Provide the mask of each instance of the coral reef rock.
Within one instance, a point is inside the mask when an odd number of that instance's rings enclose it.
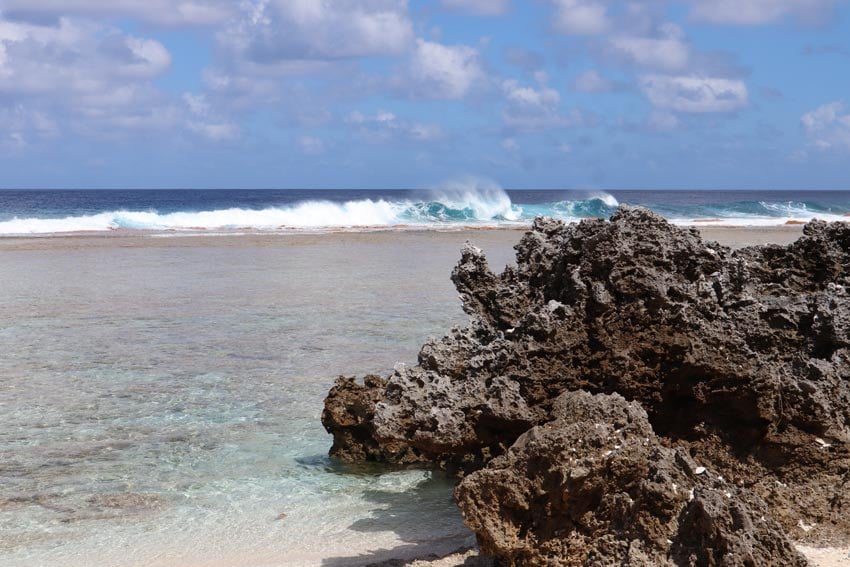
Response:
[[[525,432],[506,453],[492,460],[485,468],[465,477],[456,490],[457,499],[468,525],[476,532],[482,552],[494,556],[505,566],[599,566],[616,564],[634,566],[683,565],[803,565],[807,564],[775,522],[766,518],[766,505],[743,490],[730,485],[707,468],[698,466],[685,450],[662,447],[641,407],[617,395],[594,395],[584,392],[570,392],[558,397],[553,412],[555,420]]]
[[[536,556],[588,557],[588,564],[604,564],[604,553],[656,559],[661,556],[701,565],[745,565],[747,553],[770,552],[787,559],[786,541],[760,520],[764,501],[768,507],[767,521],[774,520],[794,539],[818,543],[845,542],[850,529],[850,224],[811,221],[794,244],[751,247],[735,251],[701,239],[697,230],[676,227],[647,209],[622,207],[609,219],[570,224],[538,218],[516,247],[517,263],[496,276],[481,251],[467,244],[452,277],[471,322],[423,345],[416,367],[399,366],[388,378],[369,377],[363,386],[350,378],[340,378],[328,397],[322,423],[335,436],[332,454],[343,459],[433,463],[481,482],[492,518],[479,517],[467,508],[471,526],[493,525],[478,534],[486,551],[502,550],[510,538],[519,546],[537,545]],[[622,447],[603,459],[587,443],[603,434],[590,430],[576,437],[587,421],[563,416],[564,393],[582,390],[591,394],[616,394],[637,405],[624,408],[612,397],[610,411],[635,418],[625,430],[606,432]],[[535,454],[546,462],[571,457],[584,465],[562,464],[563,474],[592,476],[582,496],[564,495],[564,488],[578,482],[551,472],[534,476],[541,495],[523,494],[535,511],[519,513],[522,503],[500,500],[520,497],[521,486],[500,493],[499,484]],[[693,481],[694,500],[680,503],[671,483],[682,486],[686,475],[674,455],[687,455],[725,480],[733,497],[723,500],[712,486]],[[554,536],[535,514],[544,504],[568,520],[569,536]],[[460,486],[462,498],[475,499],[471,479]],[[535,436],[546,436],[552,447],[533,447]],[[671,481],[654,489],[646,474]],[[672,534],[670,514],[677,515],[680,527]],[[584,439],[586,444],[561,445],[572,439]],[[587,544],[590,534],[600,542]]]

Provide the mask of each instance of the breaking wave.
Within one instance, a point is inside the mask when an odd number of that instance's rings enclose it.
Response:
[[[433,190],[416,194],[405,193],[395,196],[346,200],[306,200],[279,205],[259,207],[231,207],[197,211],[117,210],[70,215],[0,217],[0,235],[58,234],[79,232],[132,231],[153,231],[160,232],[330,230],[374,230],[405,227],[424,229],[458,228],[467,226],[496,227],[527,226],[536,216],[548,216],[570,221],[586,218],[605,218],[613,214],[620,203],[613,195],[602,192],[582,194],[582,198],[558,199],[559,193],[553,192],[551,202],[523,202],[523,191],[512,192],[513,197],[494,183],[472,178],[452,182]],[[733,203],[689,205],[649,204],[651,208],[678,225],[771,226],[810,221],[813,217],[828,220],[848,220],[844,212],[805,202],[742,201]]]

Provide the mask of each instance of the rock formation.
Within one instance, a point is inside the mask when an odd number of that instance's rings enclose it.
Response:
[[[662,447],[640,405],[615,395],[568,392],[556,398],[551,414],[554,420],[526,431],[505,454],[495,458],[483,469],[464,477],[455,493],[467,523],[478,536],[481,552],[498,557],[504,565],[601,566],[615,564],[642,567],[670,565],[755,565],[800,566],[807,564],[768,514],[765,504],[748,492],[730,484],[710,470],[697,464],[685,450]]]
[[[633,404],[625,412],[645,411],[647,451],[637,451],[638,429],[618,444],[634,449],[632,457],[613,457],[684,481],[685,470],[674,467],[675,455],[688,455],[726,480],[730,502],[696,482],[694,501],[664,509],[642,508],[633,514],[652,519],[673,543],[667,546],[648,543],[655,532],[638,534],[635,553],[681,559],[696,539],[718,537],[729,523],[755,525],[747,541],[724,538],[722,544],[743,558],[747,549],[784,549],[775,532],[754,521],[766,501],[771,518],[795,539],[844,540],[850,532],[850,252],[850,224],[811,222],[793,245],[754,247],[735,251],[701,239],[697,231],[678,228],[646,209],[621,207],[609,221],[587,220],[571,225],[539,218],[517,246],[517,265],[494,275],[481,252],[468,244],[452,277],[471,323],[423,346],[416,367],[399,367],[386,380],[371,376],[364,385],[342,377],[327,398],[323,422],[334,437],[333,454],[345,459],[432,463],[468,476],[459,489],[460,501],[474,502],[472,483],[566,456],[558,448],[588,424],[563,415],[564,393],[582,390],[594,394],[618,394]],[[589,509],[596,536],[611,534],[611,553],[631,540],[618,534],[618,502],[610,501],[605,509]],[[629,480],[595,461],[581,468],[593,471],[598,488],[607,492]],[[535,455],[528,442],[534,435],[545,435],[554,443],[551,455]],[[484,547],[504,560],[510,556],[474,526],[487,524],[468,516]],[[557,491],[571,481],[536,471],[535,482]],[[527,523],[517,545],[528,545],[549,527]],[[543,565],[549,551],[539,546],[517,565]],[[682,514],[678,531],[669,538],[669,513]],[[632,497],[649,498],[646,487],[619,491]],[[747,564],[697,558],[694,565]],[[549,493],[544,499],[577,505],[573,499]],[[558,554],[586,548],[568,541]],[[595,404],[621,406],[617,396]],[[493,503],[492,514],[504,514],[507,509]]]

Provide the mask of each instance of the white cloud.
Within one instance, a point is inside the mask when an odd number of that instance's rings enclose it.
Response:
[[[684,39],[683,30],[674,24],[669,23],[661,26],[661,38],[625,36],[618,36],[611,39],[610,44],[614,52],[631,63],[644,67],[670,72],[683,71],[688,65],[690,54],[690,49]]]
[[[183,100],[189,115],[186,121],[186,128],[214,142],[231,141],[240,137],[241,131],[238,125],[224,119],[213,111],[212,106],[208,101],[206,94],[197,95],[190,93],[183,93]]]
[[[234,3],[227,0],[58,0],[3,0],[2,10],[5,17],[14,20],[30,21],[34,23],[56,21],[63,17],[78,16],[92,18],[127,17],[159,25],[210,25],[224,22],[231,13]]]
[[[130,36],[122,41],[132,54],[132,60],[119,71],[131,76],[150,78],[160,75],[170,67],[171,61],[171,56],[167,49],[160,43],[154,40],[138,38]]]
[[[801,120],[805,133],[814,147],[821,150],[841,150],[850,151],[850,112],[846,112],[844,102],[837,101],[822,106],[802,116]]]
[[[140,79],[150,79],[159,76],[170,67],[171,57],[166,48],[155,40],[139,38],[93,24],[62,19],[57,27],[17,23],[0,20],[0,75],[4,80],[0,85],[0,91],[34,95],[62,93],[66,96],[78,93],[95,94],[111,92],[118,84]]]
[[[556,7],[556,11],[553,24],[556,30],[562,33],[573,35],[595,35],[607,32],[612,25],[608,15],[606,3],[598,0],[553,0]]]
[[[508,101],[515,105],[526,108],[545,109],[550,109],[556,106],[560,103],[561,97],[557,90],[551,88],[543,85],[538,88],[522,86],[515,80],[506,80],[503,84],[503,91]]]
[[[184,93],[183,99],[189,110],[193,114],[197,116],[207,116],[211,110],[205,94],[197,95],[190,93]]]
[[[583,114],[575,110],[566,115],[561,114],[560,109],[561,97],[558,91],[548,86],[541,80],[537,87],[524,86],[515,80],[507,80],[502,83],[502,88],[507,104],[503,114],[503,124],[509,131],[524,132],[531,132],[575,126],[581,124],[584,120]]]
[[[722,24],[747,25],[757,25],[775,22],[789,16],[794,16],[812,20],[821,18],[835,6],[838,0],[691,0],[693,18],[700,21]]]
[[[241,4],[241,17],[219,35],[219,41],[225,49],[245,60],[261,65],[272,65],[284,61],[332,60],[385,55],[397,55],[409,49],[414,39],[412,24],[408,16],[406,0],[325,0],[321,2],[313,0],[247,0]]]
[[[412,77],[419,87],[416,93],[417,97],[428,98],[459,99],[464,97],[478,81],[482,80],[485,76],[481,66],[479,54],[475,48],[464,45],[449,46],[419,39],[411,66]]]
[[[823,20],[841,0],[676,0],[634,0],[622,3],[611,0],[549,0],[555,5],[554,28],[563,33],[577,35],[596,35],[608,32],[615,28],[636,30],[647,25],[640,22],[641,17],[663,9],[664,5],[684,2],[690,5],[690,15],[695,20],[719,24],[746,25],[758,25],[776,22],[790,16],[811,21]]]
[[[358,111],[354,111],[346,118],[346,122],[367,140],[374,142],[388,142],[394,140],[401,140],[417,142],[430,142],[439,140],[445,137],[443,130],[438,125],[418,122],[409,122],[398,117],[394,113],[386,111],[380,111],[371,116],[364,115]]]
[[[217,123],[212,123],[193,121],[190,120],[187,124],[190,130],[214,142],[230,141],[239,137],[240,131],[238,125],[229,122]]]
[[[262,105],[267,105],[279,103],[280,98],[278,82],[274,76],[258,75],[250,75],[236,71],[232,72],[222,69],[209,68],[204,71],[202,75],[204,83],[211,93],[218,97],[227,99],[232,107],[242,109],[247,109]]]
[[[0,108],[0,148],[17,149],[24,148],[32,142],[45,139],[54,138],[59,134],[59,127],[54,121],[42,112],[30,109],[21,104],[13,107]]]
[[[510,0],[442,0],[442,4],[449,8],[465,11],[476,15],[491,16],[501,15],[507,12],[510,6]]]
[[[727,112],[736,110],[746,107],[748,103],[748,89],[743,81],[723,78],[709,77],[649,75],[640,78],[640,86],[653,105],[660,109],[678,112],[694,113]]]
[[[152,81],[167,71],[171,63],[171,55],[159,41],[126,33],[119,29],[89,21],[63,18],[48,25],[31,22],[0,19],[0,95],[8,100],[24,102],[30,112],[55,125],[54,131],[73,130],[76,134],[115,137],[127,130],[151,130],[179,125],[179,108],[154,86]]]

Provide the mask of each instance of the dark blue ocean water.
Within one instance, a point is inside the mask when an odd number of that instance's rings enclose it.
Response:
[[[140,230],[263,230],[352,228],[380,228],[406,226],[443,228],[458,225],[510,226],[529,223],[535,216],[544,215],[569,220],[590,217],[607,217],[622,203],[646,206],[679,224],[717,224],[743,226],[781,225],[789,221],[807,221],[813,218],[842,221],[850,210],[850,191],[649,191],[503,190],[497,187],[467,183],[432,191],[384,190],[0,190],[0,235],[131,229]]]

